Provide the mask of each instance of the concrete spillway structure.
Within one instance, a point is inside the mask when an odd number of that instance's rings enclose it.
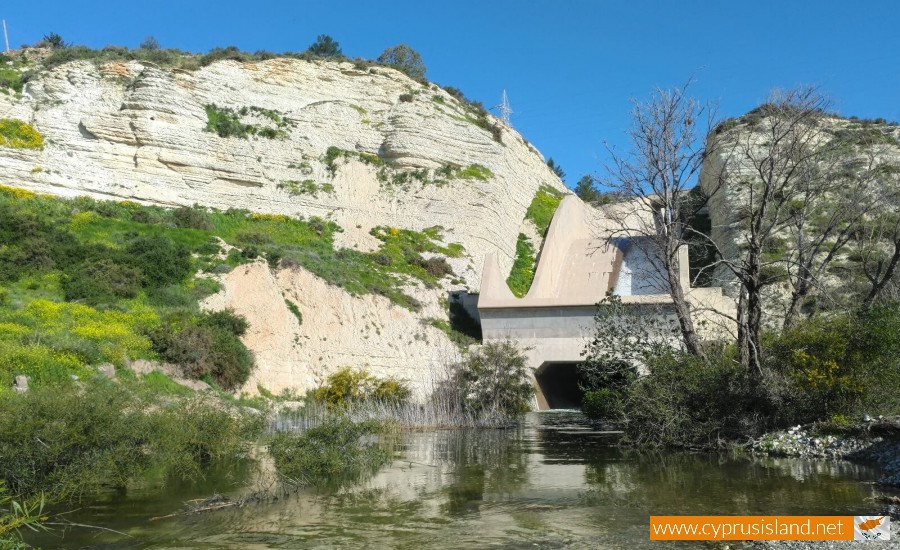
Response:
[[[595,331],[596,304],[612,293],[618,295],[634,314],[662,316],[667,323],[675,322],[672,300],[665,288],[665,279],[646,239],[623,231],[621,227],[632,227],[653,222],[653,212],[647,208],[631,208],[626,217],[636,218],[623,224],[623,210],[611,215],[602,210],[591,208],[574,196],[567,196],[561,203],[552,220],[539,256],[533,282],[524,298],[516,298],[509,289],[495,253],[488,253],[485,260],[478,306],[484,341],[512,340],[524,348],[535,377],[539,408],[569,408],[581,404],[573,366],[582,360],[582,352]],[[734,303],[722,294],[722,288],[690,288],[687,248],[680,255],[681,281],[696,314],[695,320],[701,330],[718,334],[729,324],[723,314],[734,314]]]

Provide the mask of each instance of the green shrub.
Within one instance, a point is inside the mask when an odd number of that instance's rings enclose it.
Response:
[[[66,269],[81,262],[91,254],[92,250],[78,242],[73,235],[47,217],[22,207],[22,202],[14,200],[0,203],[0,280],[14,281],[26,274],[45,271],[57,268]]]
[[[256,134],[258,130],[255,126],[241,123],[239,115],[234,109],[218,107],[216,104],[207,104],[205,108],[208,120],[206,131],[217,133],[221,137],[233,137],[244,138]]]
[[[705,363],[696,357],[676,352],[662,353],[651,358],[647,366],[651,374],[639,379],[630,386],[624,396],[624,429],[629,442],[639,446],[678,447],[708,447],[739,438],[758,435],[772,426],[765,397],[752,393],[747,372],[734,358],[734,349],[713,356]],[[760,411],[766,411],[766,416],[761,415]]]
[[[318,57],[335,57],[342,56],[342,51],[338,42],[328,35],[323,34],[318,36],[315,42],[308,48],[308,52]]]
[[[276,111],[253,106],[237,110],[225,107],[219,107],[214,104],[206,104],[205,109],[208,120],[205,130],[216,133],[221,137],[231,137],[246,138],[252,135],[256,135],[270,139],[280,139],[287,136],[287,128],[292,124]],[[275,123],[274,127],[244,123],[240,120],[251,113],[255,113],[270,120]]]
[[[10,387],[15,376],[20,375],[27,375],[35,385],[57,385],[69,381],[72,375],[81,377],[88,376],[90,373],[81,354],[66,350],[58,350],[44,344],[30,343],[16,343],[5,341],[0,349],[0,382],[3,388]]]
[[[547,160],[546,164],[548,167],[560,180],[564,180],[566,175],[564,171],[560,165],[556,163],[552,157]]]
[[[747,370],[738,363],[736,350],[731,347],[709,347],[706,361],[675,350],[652,349],[641,355],[649,375],[624,384],[610,385],[611,402],[606,404],[590,390],[585,398],[585,408],[607,414],[602,408],[619,400],[626,437],[634,445],[672,447],[709,447],[749,437],[757,437],[769,430],[813,422],[836,426],[843,420],[863,415],[896,414],[900,406],[900,308],[891,304],[861,315],[842,314],[805,321],[781,335],[769,335],[764,339],[765,367],[760,384],[752,384]]]
[[[24,85],[23,73],[15,69],[4,68],[0,70],[0,87],[11,89],[16,92],[21,92]]]
[[[343,150],[335,146],[329,146],[326,151],[324,159],[324,162],[326,166],[331,173],[334,173],[336,169],[334,163],[344,152]]]
[[[767,366],[786,379],[791,388],[783,406],[798,423],[826,419],[834,415],[895,414],[900,408],[900,309],[896,304],[884,304],[861,316],[843,315],[816,318],[803,322],[781,335],[770,335],[764,343],[768,353]]]
[[[224,390],[232,390],[245,383],[253,367],[253,356],[239,338],[247,329],[246,319],[227,311],[203,314],[198,318],[183,320],[171,319],[151,332],[154,348],[166,361],[180,365],[187,376],[197,379],[209,378]]]
[[[172,216],[176,226],[180,228],[189,228],[207,231],[211,231],[213,228],[210,217],[204,208],[195,206],[196,207],[179,207],[172,211]]]
[[[437,257],[433,257],[426,260],[422,264],[428,274],[436,279],[440,279],[454,273],[452,268],[445,258],[439,256]]]
[[[320,426],[307,429],[301,433],[278,433],[267,446],[278,472],[293,482],[299,484],[327,485],[333,487],[357,482],[372,474],[391,461],[392,455],[383,445],[371,442],[371,438],[384,433],[384,424],[371,420],[355,423],[343,417],[329,419]]]
[[[577,366],[581,389],[585,391],[583,406],[587,415],[621,422],[628,441],[638,446],[686,447],[715,445],[719,440],[753,434],[771,419],[768,395],[762,390],[754,394],[747,371],[736,362],[733,348],[710,347],[707,361],[681,351],[678,326],[666,316],[666,311],[650,306],[623,303],[620,297],[612,295],[599,302],[595,319],[595,332],[583,352],[584,361]],[[639,378],[641,367],[650,373]]]
[[[585,392],[582,404],[582,412],[589,418],[595,419],[620,420],[623,413],[622,395],[607,388],[594,390]]]
[[[86,382],[83,390],[71,385],[54,388],[33,388],[26,395],[0,395],[0,477],[14,494],[29,496],[43,493],[51,500],[76,500],[106,489],[122,489],[143,481],[150,472],[161,472],[181,479],[202,476],[202,468],[213,460],[242,456],[250,438],[255,438],[262,426],[261,420],[241,416],[217,403],[199,399],[154,402],[114,382],[98,379]]]
[[[240,51],[236,46],[230,46],[223,48],[217,47],[212,49],[207,53],[201,56],[198,64],[200,67],[207,66],[215,62],[225,60],[241,61],[242,62],[250,60],[251,55]]]
[[[104,258],[95,262],[91,262],[81,265],[68,275],[62,278],[62,287],[67,301],[82,301],[90,305],[106,304],[113,303],[119,299],[136,297],[141,287],[142,273],[139,269],[120,263],[108,258]]]
[[[353,369],[346,367],[328,376],[326,383],[315,391],[314,396],[316,400],[333,408],[340,408],[366,402],[376,402],[390,404],[400,404],[405,402],[409,399],[411,392],[406,382],[393,378],[382,378],[374,376],[361,369]]]
[[[607,389],[619,396],[636,380],[639,367],[647,364],[657,356],[665,356],[678,349],[679,335],[675,327],[664,318],[665,311],[653,307],[623,303],[619,296],[611,295],[598,302],[594,319],[595,331],[583,352],[584,360],[577,367],[582,387],[586,391]]]
[[[44,144],[44,138],[37,130],[27,123],[21,120],[4,118],[0,120],[0,147],[6,147],[20,149],[42,149]]]
[[[34,299],[15,309],[0,311],[0,342],[0,384],[7,387],[16,373],[30,375],[37,384],[54,384],[68,380],[70,375],[85,376],[88,372],[85,365],[106,362],[120,364],[130,357],[147,357],[151,355],[151,344],[141,333],[158,322],[155,312],[140,303],[131,303],[129,310],[111,309],[98,310],[82,304],[56,302],[45,299]]]
[[[487,181],[495,175],[489,168],[479,164],[472,164],[459,172],[459,177],[463,179],[475,179],[481,181]]]
[[[155,348],[164,360],[182,366],[187,374],[195,378],[199,378],[210,371],[209,359],[210,351],[213,345],[213,331],[207,327],[201,327],[194,324],[190,324],[179,330],[165,324],[150,334]]]
[[[363,163],[378,166],[384,165],[384,161],[376,154],[374,154],[363,152],[358,152],[357,156]]]
[[[157,39],[151,35],[147,35],[142,41],[139,45],[139,48],[144,50],[155,51],[160,49],[160,45]]]
[[[527,366],[525,357],[515,344],[509,341],[503,342],[490,342],[470,354],[461,364],[456,374],[456,383],[459,388],[463,409],[478,414],[491,414],[514,417],[531,410],[534,390],[531,380],[531,374]]]
[[[404,93],[399,96],[399,101],[402,102],[412,102],[413,100],[413,95],[408,93]]]
[[[385,49],[377,59],[378,62],[388,65],[405,73],[412,78],[417,79],[423,79],[427,69],[421,58],[420,54],[404,43],[399,45]]]
[[[57,33],[52,32],[48,34],[43,36],[42,43],[47,46],[54,50],[66,49],[70,47],[70,44],[65,41],[62,36]]]
[[[588,357],[586,361],[578,365],[577,370],[581,381],[581,389],[585,391],[583,410],[584,414],[590,418],[601,418],[609,420],[620,420],[623,414],[624,396],[638,377],[636,367],[625,360],[606,358],[594,358]]]
[[[215,330],[223,330],[235,336],[243,336],[249,327],[245,317],[237,314],[232,310],[227,309],[225,310],[205,313],[198,322],[198,325],[211,328]]]
[[[160,235],[149,235],[135,238],[128,243],[126,250],[128,261],[144,275],[143,281],[146,286],[161,287],[182,282],[191,274],[191,262],[190,251],[186,247],[174,243],[170,238]]]

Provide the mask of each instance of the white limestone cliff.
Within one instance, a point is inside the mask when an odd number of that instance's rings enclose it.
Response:
[[[38,73],[27,83],[21,96],[0,95],[0,117],[26,120],[46,138],[43,150],[0,149],[0,183],[38,192],[169,205],[199,205],[299,216],[322,216],[343,227],[336,245],[368,250],[378,245],[368,231],[379,224],[416,230],[438,225],[445,227],[444,240],[465,246],[464,260],[450,260],[465,287],[477,291],[484,254],[496,251],[501,268],[508,273],[526,209],[542,184],[565,190],[564,185],[547,167],[541,154],[517,133],[491,116],[489,122],[499,126],[500,141],[474,122],[465,105],[436,85],[424,85],[395,70],[382,67],[360,70],[351,63],[274,59],[258,62],[221,61],[195,71],[159,68],[147,62],[72,62]],[[247,342],[257,358],[258,372],[245,389],[254,392],[256,383],[272,389],[293,387],[300,392],[321,382],[328,373],[343,366],[371,366],[376,372],[411,378],[438,369],[445,360],[435,351],[450,343],[441,332],[420,322],[441,313],[437,301],[450,286],[437,290],[416,289],[425,309],[415,315],[379,297],[354,297],[302,271],[270,273],[260,264],[223,276],[223,293],[210,299],[210,307],[232,307],[249,318],[252,327]],[[206,105],[236,109],[255,107],[275,112],[287,121],[283,139],[223,137],[207,130]],[[458,177],[440,185],[429,183],[392,184],[390,175],[405,171],[481,165],[490,171],[486,180]],[[384,161],[389,182],[379,177],[380,167],[354,154],[340,156],[331,171],[324,156],[329,147],[378,157]],[[334,191],[293,195],[284,182],[305,180],[331,184]],[[282,314],[285,292],[303,309],[303,326]],[[266,116],[250,111],[246,121],[266,125]],[[363,328],[371,323],[382,327],[380,335]]]

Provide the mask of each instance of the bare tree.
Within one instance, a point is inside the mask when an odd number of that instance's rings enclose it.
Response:
[[[870,214],[857,226],[852,234],[853,255],[868,286],[861,303],[861,310],[867,312],[898,276],[898,266],[900,266],[900,166],[889,164],[882,164],[876,170],[876,186],[873,190],[879,201],[878,209]]]
[[[820,124],[828,103],[814,88],[808,87],[774,94],[769,101],[750,113],[743,121],[752,130],[732,132],[721,139],[733,145],[725,160],[733,203],[737,205],[734,221],[739,229],[739,254],[735,257],[722,257],[718,260],[735,278],[739,288],[738,309],[738,342],[741,363],[749,369],[752,381],[758,384],[762,371],[761,335],[763,324],[763,290],[774,283],[785,280],[787,276],[784,257],[773,257],[767,252],[797,224],[798,215],[804,212],[804,198],[814,192],[812,174],[822,154]],[[801,273],[797,280],[810,281],[809,273]],[[794,260],[795,265],[810,263],[806,257],[802,261]],[[808,246],[804,245],[805,254],[814,256]]]
[[[658,287],[672,297],[686,351],[702,357],[703,351],[695,327],[690,305],[681,277],[681,251],[687,247],[691,230],[688,223],[706,204],[706,199],[691,190],[697,183],[700,170],[708,151],[704,145],[705,137],[713,125],[716,110],[713,104],[700,102],[687,96],[690,80],[686,85],[670,90],[657,89],[647,102],[633,102],[632,125],[629,131],[630,152],[623,156],[610,148],[611,163],[607,168],[609,177],[603,182],[615,191],[621,201],[616,209],[609,210],[617,225],[612,237],[638,237],[650,246],[642,249],[660,279]],[[654,212],[655,216],[645,216],[648,209]]]
[[[784,257],[791,294],[785,313],[783,327],[788,330],[800,317],[802,304],[814,290],[827,298],[825,278],[832,264],[848,246],[863,220],[878,204],[878,195],[872,192],[878,171],[877,155],[870,150],[864,159],[848,157],[846,140],[835,138],[818,145],[818,150],[809,156],[808,161],[797,168],[797,184],[788,214],[787,228],[789,245]]]

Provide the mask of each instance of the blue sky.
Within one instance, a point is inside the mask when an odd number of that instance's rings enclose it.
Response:
[[[34,42],[50,31],[62,34],[67,41],[99,48],[111,44],[136,47],[146,35],[154,35],[163,46],[203,52],[215,46],[235,45],[244,50],[301,51],[321,33],[333,35],[348,56],[374,58],[387,46],[406,42],[422,54],[431,81],[457,87],[489,107],[497,105],[505,88],[514,111],[511,123],[548,157],[553,157],[566,171],[570,186],[585,173],[602,173],[607,158],[604,142],[621,149],[629,122],[630,99],[646,99],[655,86],[672,87],[695,75],[694,96],[718,101],[721,116],[739,116],[765,99],[771,89],[816,84],[832,98],[837,113],[900,121],[900,1],[673,1],[537,1],[519,0],[432,2],[426,1],[232,1],[130,2],[45,0],[41,2],[6,2],[0,9],[8,24],[11,46]]]

